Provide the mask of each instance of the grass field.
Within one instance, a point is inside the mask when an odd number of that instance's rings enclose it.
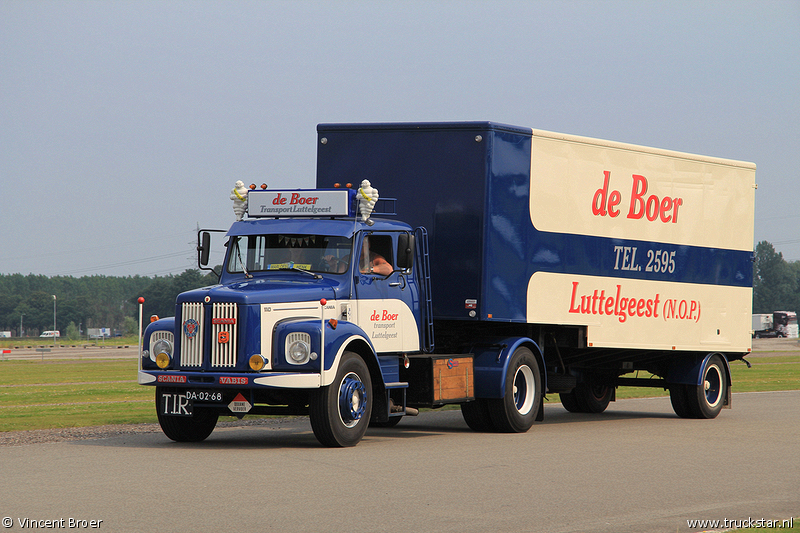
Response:
[[[96,359],[92,360],[0,361],[0,432],[8,431],[120,424],[156,422],[153,387],[144,387],[136,384],[136,359]],[[740,361],[731,363],[733,392],[800,390],[800,352],[772,356],[767,352],[751,359],[753,367],[749,369]],[[617,391],[617,399],[669,395],[665,390],[654,388],[621,387]],[[547,396],[551,403],[559,401],[557,393]],[[641,374],[637,377],[649,377]]]

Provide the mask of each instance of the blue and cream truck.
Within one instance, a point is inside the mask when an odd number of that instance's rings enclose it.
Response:
[[[323,124],[318,126],[316,190],[235,185],[231,195],[237,220],[223,236],[204,229],[198,233],[198,262],[206,268],[212,241],[224,241],[225,253],[218,284],[178,295],[173,318],[154,319],[144,331],[138,383],[154,386],[159,421],[166,436],[177,441],[199,441],[211,434],[219,417],[258,414],[308,415],[317,440],[328,447],[357,445],[369,425],[390,426],[422,409],[459,403],[466,425],[477,431],[524,432],[544,416],[544,395],[558,393],[564,407],[571,412],[600,413],[614,400],[617,386],[646,386],[667,389],[676,415],[686,418],[713,418],[731,405],[730,363],[750,353],[755,164],[485,122],[454,123]]]

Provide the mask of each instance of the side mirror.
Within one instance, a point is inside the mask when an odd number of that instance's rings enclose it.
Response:
[[[401,269],[409,269],[413,266],[414,257],[415,239],[414,235],[406,233],[401,233],[398,237],[397,262],[397,266]]]
[[[201,232],[198,236],[198,261],[199,265],[203,267],[207,266],[209,258],[210,250],[210,240],[211,240],[209,232]]]

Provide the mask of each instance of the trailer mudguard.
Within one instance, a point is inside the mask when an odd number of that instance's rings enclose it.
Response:
[[[725,389],[724,408],[731,408],[732,398],[731,386],[732,382],[730,367],[727,359],[723,354],[717,353],[709,353],[704,356],[698,354],[693,357],[686,357],[674,363],[667,374],[666,381],[672,384],[682,384],[696,386],[704,386],[704,371],[710,359],[717,354],[721,360],[727,386]]]
[[[715,353],[709,353],[704,356],[698,353],[695,357],[685,357],[678,360],[672,364],[666,377],[666,381],[671,384],[702,385],[702,371],[711,357],[715,355],[719,355],[723,362],[728,388],[732,384],[730,367],[727,359],[723,354]]]
[[[511,356],[518,348],[524,346],[530,349],[536,357],[540,367],[542,391],[547,390],[546,375],[543,354],[537,343],[527,337],[505,337],[507,338],[485,339],[485,343],[477,344],[472,347],[475,387],[475,398],[502,398],[504,394],[506,377],[508,372],[508,367]]]

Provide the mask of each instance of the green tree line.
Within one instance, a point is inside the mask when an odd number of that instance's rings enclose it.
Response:
[[[782,253],[776,252],[772,244],[767,241],[762,241],[757,244],[755,252],[753,291],[753,313],[771,313],[775,311],[800,311],[800,261],[787,262],[783,257]]]
[[[108,328],[127,334],[135,334],[138,324],[138,297],[145,297],[143,313],[146,318],[154,314],[162,316],[174,316],[176,296],[181,292],[217,283],[217,276],[211,272],[205,273],[195,269],[189,269],[178,275],[147,277],[138,276],[118,277],[96,275],[77,278],[69,276],[24,275],[20,274],[0,275],[0,331],[11,331],[13,336],[19,336],[21,326],[24,336],[38,336],[41,332],[53,329],[55,310],[56,329],[64,336],[74,339],[85,335],[89,328]]]

